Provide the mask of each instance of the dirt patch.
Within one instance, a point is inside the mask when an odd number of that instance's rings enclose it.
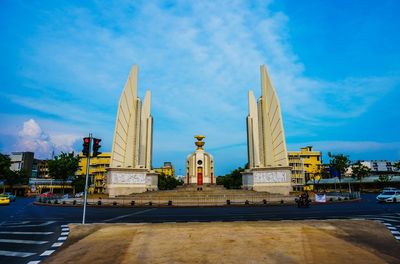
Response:
[[[400,263],[400,258],[397,253],[400,249],[400,243],[396,241],[382,224],[370,221],[335,221],[281,221],[218,223],[147,224],[117,224],[71,225],[71,235],[61,249],[42,263],[319,263]]]

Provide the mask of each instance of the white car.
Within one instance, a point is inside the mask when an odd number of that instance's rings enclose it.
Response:
[[[388,191],[384,190],[381,194],[379,194],[376,198],[378,202],[392,202],[396,203],[396,202],[400,201],[400,190],[392,190]]]

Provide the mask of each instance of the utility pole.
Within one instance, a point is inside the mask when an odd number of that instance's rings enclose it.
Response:
[[[84,202],[83,213],[82,224],[85,224],[86,211],[87,203],[88,184],[89,171],[90,163],[90,158],[92,142],[92,135],[90,132],[88,138],[84,138],[84,149],[83,153],[85,156],[85,148],[87,148],[87,153],[86,158],[87,156],[86,173],[85,181],[84,198]]]

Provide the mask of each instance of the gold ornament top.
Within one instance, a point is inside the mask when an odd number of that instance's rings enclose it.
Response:
[[[205,143],[206,142],[201,141],[206,137],[202,135],[197,135],[193,137],[195,138],[199,141],[195,142],[196,147],[197,145],[197,150],[203,150],[202,146],[203,147]]]

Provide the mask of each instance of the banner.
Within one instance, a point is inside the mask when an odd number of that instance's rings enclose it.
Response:
[[[326,203],[326,194],[316,194],[315,197],[315,202],[322,203]]]

